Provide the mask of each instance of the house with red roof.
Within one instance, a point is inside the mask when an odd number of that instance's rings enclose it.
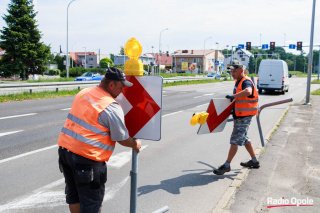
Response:
[[[203,72],[206,73],[218,71],[222,71],[224,68],[224,56],[221,51],[217,50],[178,50],[174,52],[173,57],[173,64],[175,65],[174,70],[179,73],[180,72],[189,72],[198,74]]]
[[[94,52],[69,52],[70,57],[75,61],[76,65],[76,66],[81,67],[90,68],[94,68],[98,67],[98,63],[99,65],[97,54]]]

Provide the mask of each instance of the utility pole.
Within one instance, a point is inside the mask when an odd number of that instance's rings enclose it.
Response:
[[[307,105],[311,105],[310,100],[310,90],[312,66],[313,48],[313,44],[314,28],[315,10],[316,0],[313,0],[312,18],[311,28],[310,43],[309,53],[308,68],[307,86],[306,97],[306,102],[303,104]]]

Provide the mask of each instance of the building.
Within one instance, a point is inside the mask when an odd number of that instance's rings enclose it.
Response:
[[[247,67],[248,68],[250,57],[252,57],[253,56],[251,52],[243,49],[239,49],[237,48],[235,52],[231,55],[232,56],[227,58],[225,58],[225,65],[226,63],[228,67],[231,63],[231,57],[232,57],[233,61],[234,60],[236,59],[239,62],[244,65],[244,71]]]
[[[158,53],[148,53],[151,54],[155,59],[155,65],[159,65],[159,60],[161,60],[161,64],[163,67],[166,66],[172,66],[172,56],[168,55],[170,54],[166,55],[168,54],[164,52],[161,54],[161,58]]]
[[[224,55],[218,50],[178,50],[174,52],[173,57],[173,64],[175,64],[174,70],[177,72],[182,72],[199,73],[206,73],[219,71],[221,72],[224,68]]]
[[[148,53],[144,54],[143,54],[138,58],[142,61],[143,65],[147,65],[150,66],[152,61],[155,65],[155,59],[152,54]],[[122,65],[124,64],[126,60],[130,60],[128,56],[120,55],[115,55],[114,58],[114,65]]]
[[[89,68],[95,68],[99,67],[98,58],[97,54],[94,52],[69,52],[70,57],[75,61],[76,65],[73,65],[73,66]],[[70,66],[71,67],[72,67],[71,63]]]

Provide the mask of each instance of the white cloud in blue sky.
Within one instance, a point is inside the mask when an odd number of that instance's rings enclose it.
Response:
[[[201,0],[197,1],[185,0],[164,0],[160,1],[144,0],[131,1],[127,0],[110,1],[102,0],[76,0],[69,6],[69,51],[84,51],[84,47],[89,51],[98,52],[99,47],[102,53],[119,53],[120,45],[124,45],[133,36],[141,42],[145,52],[151,52],[154,45],[153,52],[158,51],[160,31],[168,27],[170,29],[162,33],[162,50],[171,52],[178,49],[203,49],[205,39],[212,36],[212,39],[206,41],[206,48],[225,48],[226,45],[235,46],[251,41],[253,46],[260,45],[260,37],[262,44],[267,44],[271,41],[275,41],[276,45],[293,44],[302,40],[304,45],[309,45],[310,39],[312,0],[226,0],[222,1],[214,0]],[[50,44],[53,52],[59,50],[59,45],[66,52],[66,32],[67,6],[71,0],[37,0],[36,7],[38,11],[37,17],[39,28],[43,35],[41,40],[46,44]],[[314,43],[319,45],[319,14],[319,4],[316,9],[315,35]],[[11,2],[7,0],[0,0],[0,15],[7,14],[7,5]],[[0,29],[4,27],[5,23],[1,18]],[[304,48],[307,53],[309,48]]]

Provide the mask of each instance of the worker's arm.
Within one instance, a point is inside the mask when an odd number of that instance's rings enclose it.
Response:
[[[130,137],[128,139],[121,141],[119,141],[117,142],[123,146],[130,147],[138,151],[138,153],[141,147],[141,141],[137,139],[134,139]]]
[[[240,92],[236,94],[233,95],[234,98],[238,98],[247,97],[251,95],[252,93],[252,87],[248,87],[246,88]]]

